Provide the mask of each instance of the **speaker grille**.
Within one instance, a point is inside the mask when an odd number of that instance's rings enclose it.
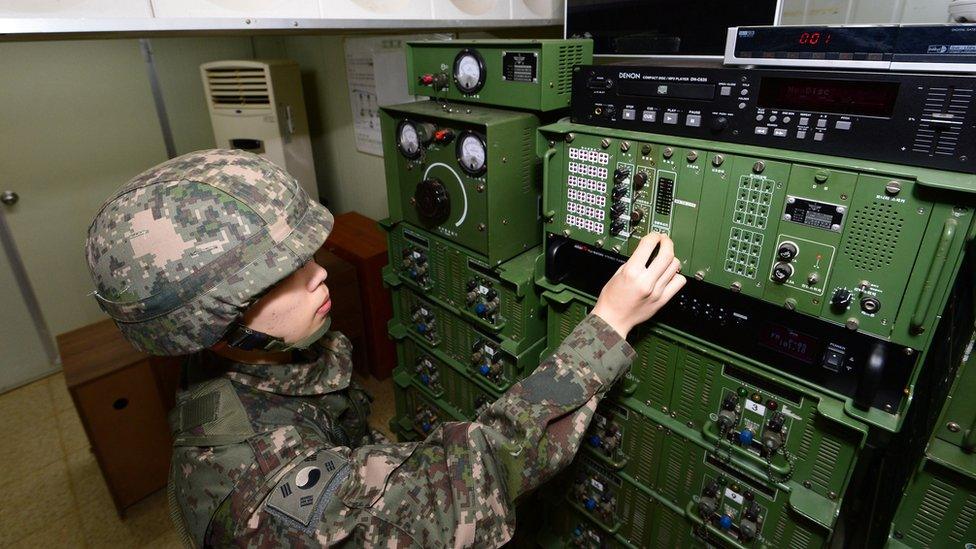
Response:
[[[559,95],[566,95],[571,93],[573,66],[578,65],[583,63],[583,45],[561,45],[558,50],[558,73],[556,87],[556,93]]]
[[[850,226],[850,234],[843,251],[857,269],[871,272],[891,265],[899,238],[905,221],[890,203],[874,202],[861,208],[853,213]]]

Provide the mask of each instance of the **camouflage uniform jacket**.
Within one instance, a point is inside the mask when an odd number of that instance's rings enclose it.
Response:
[[[514,386],[473,422],[443,422],[423,442],[367,445],[356,448],[338,446],[309,429],[285,424],[248,440],[254,463],[231,467],[221,465],[223,486],[234,486],[220,502],[202,541],[207,545],[252,547],[297,546],[378,547],[497,547],[511,539],[515,529],[514,502],[519,496],[539,486],[572,461],[600,399],[629,366],[635,352],[608,324],[592,314],[529,376]],[[198,449],[196,454],[212,464],[225,463],[220,446]],[[186,462],[191,475],[194,459]]]

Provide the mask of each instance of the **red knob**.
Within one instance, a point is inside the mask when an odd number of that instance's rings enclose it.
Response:
[[[434,78],[432,74],[425,74],[420,77],[420,83],[423,85],[430,85],[434,82]]]
[[[453,132],[449,129],[442,129],[436,131],[434,135],[435,141],[440,142],[446,142],[450,141],[453,137]]]

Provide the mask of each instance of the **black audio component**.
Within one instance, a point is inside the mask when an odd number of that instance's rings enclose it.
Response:
[[[918,354],[897,344],[783,309],[750,297],[690,279],[684,289],[652,320],[703,338],[714,344],[825,389],[853,399],[854,405],[861,409],[875,408],[889,412],[898,409]],[[546,277],[550,282],[567,286],[589,295],[598,295],[602,287],[626,259],[617,254],[550,233],[546,240]]]
[[[766,69],[664,67],[637,65],[576,66],[573,83],[572,120],[581,124],[784,149],[970,173],[976,173],[976,117],[971,106],[976,90],[976,78],[967,76]]]

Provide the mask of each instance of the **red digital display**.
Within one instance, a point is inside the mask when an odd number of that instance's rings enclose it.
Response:
[[[808,46],[817,46],[826,47],[831,42],[831,32],[826,32],[815,31],[813,32],[801,32],[797,40],[797,44]]]
[[[897,99],[899,86],[897,82],[827,79],[768,77],[762,77],[758,102],[759,107],[811,112],[819,112],[884,117],[891,116]]]

